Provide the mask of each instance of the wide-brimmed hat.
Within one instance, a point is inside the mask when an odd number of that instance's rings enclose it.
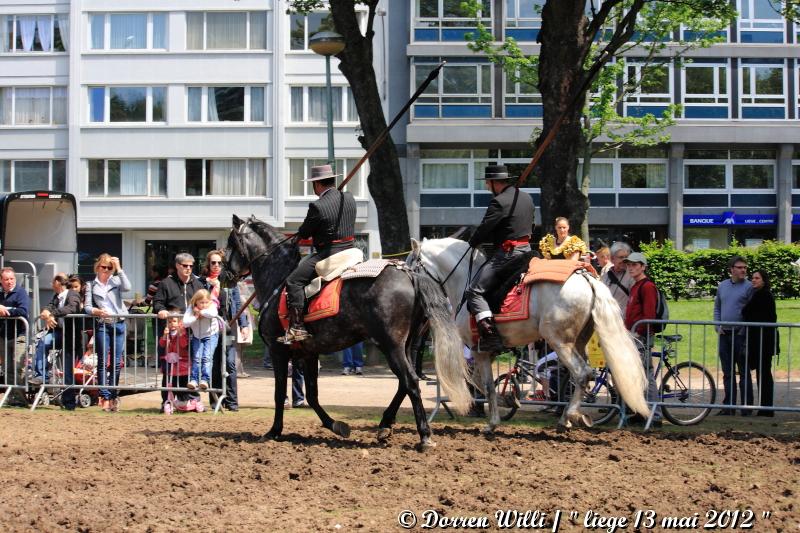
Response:
[[[334,174],[333,170],[331,165],[320,165],[311,167],[311,175],[302,181],[310,182],[328,179],[337,177],[342,175],[340,174]]]
[[[647,259],[642,253],[638,252],[633,252],[623,261],[626,263],[640,263],[647,266]]]
[[[482,180],[504,180],[510,178],[507,167],[504,165],[487,165],[484,172],[484,176],[475,179]]]

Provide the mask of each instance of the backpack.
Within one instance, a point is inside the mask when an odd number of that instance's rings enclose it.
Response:
[[[669,311],[666,297],[662,290],[651,280],[649,281],[655,286],[658,295],[656,309],[656,315],[655,319],[660,320],[669,320]],[[650,324],[651,330],[656,333],[661,333],[665,328],[667,324],[659,324]]]

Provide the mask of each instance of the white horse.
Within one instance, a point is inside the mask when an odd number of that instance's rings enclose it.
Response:
[[[561,417],[558,424],[566,429],[580,423],[591,427],[591,419],[579,411],[582,395],[592,371],[586,361],[585,348],[595,329],[598,333],[600,344],[612,373],[615,387],[629,407],[643,416],[649,416],[649,409],[644,396],[647,382],[641,358],[630,334],[624,327],[619,307],[606,286],[589,274],[575,273],[564,284],[539,282],[532,286],[528,320],[500,323],[497,326],[506,346],[521,346],[543,338],[558,355],[559,360],[570,372],[575,391]],[[443,288],[455,309],[461,300],[467,281],[469,262],[465,255],[469,246],[466,242],[450,238],[412,241],[412,251],[407,260],[409,264],[419,268],[435,279]],[[492,433],[499,422],[490,353],[486,352],[475,352],[476,384],[484,390],[489,406],[489,420],[484,432]],[[466,346],[473,346],[469,312],[464,304],[455,318],[459,333]],[[486,260],[485,256],[479,251],[474,251],[473,274]]]

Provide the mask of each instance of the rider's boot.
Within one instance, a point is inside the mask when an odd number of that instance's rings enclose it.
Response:
[[[487,317],[480,320],[477,324],[480,338],[479,337],[478,350],[482,352],[490,352],[493,356],[499,353],[504,349],[504,345],[493,321],[492,317]]]
[[[289,307],[290,323],[285,336],[277,340],[286,344],[290,344],[294,342],[300,342],[312,337],[305,328],[303,320],[303,310],[298,308],[293,308]]]

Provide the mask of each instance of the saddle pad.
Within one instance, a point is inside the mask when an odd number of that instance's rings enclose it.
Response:
[[[525,320],[529,319],[531,287],[530,285],[515,285],[507,294],[498,313],[493,316],[495,323],[501,323]],[[477,324],[472,314],[470,317],[470,325],[472,332],[473,342],[477,342],[478,337]]]
[[[355,265],[348,268],[340,275],[343,280],[358,278],[375,278],[388,266],[398,262],[385,259],[373,259]]]
[[[339,276],[347,268],[364,261],[363,252],[357,248],[351,248],[332,255],[325,259],[318,261],[315,266],[316,273],[325,281],[330,281]]]
[[[307,310],[304,317],[304,323],[312,322],[337,315],[340,308],[340,296],[342,285],[342,279],[338,278],[325,285],[317,296],[310,300]],[[286,292],[285,287],[281,293],[279,302],[278,313],[281,324],[285,331],[288,326],[288,307],[286,299]]]
[[[528,271],[524,277],[523,284],[527,285],[538,282],[551,282],[563,284],[574,272],[584,269],[597,276],[596,272],[590,264],[582,261],[572,260],[550,260],[538,258],[532,258],[529,264]]]

